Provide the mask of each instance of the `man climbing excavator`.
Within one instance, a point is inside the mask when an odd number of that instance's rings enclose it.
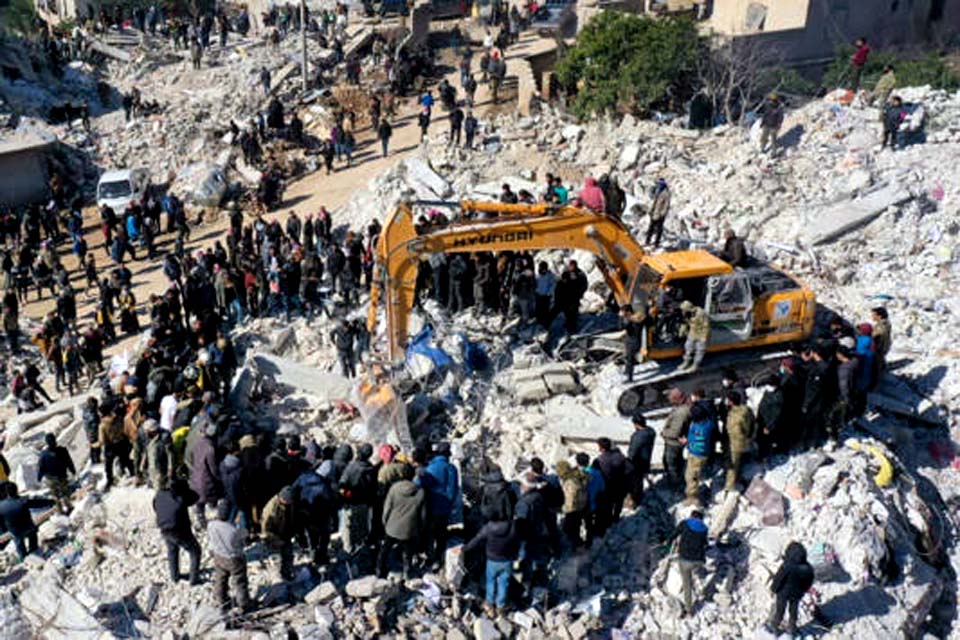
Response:
[[[699,327],[696,337],[704,339],[706,353],[751,349],[806,340],[813,331],[816,302],[812,291],[794,278],[758,261],[736,268],[706,250],[686,250],[647,255],[620,220],[575,206],[464,201],[402,203],[389,217],[378,240],[367,328],[375,335],[380,307],[385,310],[387,355],[390,360],[402,360],[407,339],[407,323],[413,305],[420,257],[438,253],[467,253],[556,249],[577,249],[592,252],[618,305],[647,310],[640,354],[643,359],[664,360],[684,355],[687,339],[683,309],[700,308],[709,320],[709,331]],[[416,228],[415,206],[458,208],[458,215],[445,224]]]

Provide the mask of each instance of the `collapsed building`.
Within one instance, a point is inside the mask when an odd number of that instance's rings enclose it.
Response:
[[[535,192],[547,171],[574,185],[585,175],[615,174],[630,193],[625,224],[639,237],[653,181],[663,176],[673,189],[675,206],[667,225],[669,243],[680,248],[716,244],[727,227],[746,239],[751,253],[805,280],[821,301],[821,323],[833,312],[854,320],[882,301],[895,323],[891,370],[869,399],[869,410],[841,446],[755,462],[744,471],[751,481],[744,494],[723,495],[714,475],[707,520],[716,543],[710,550],[702,606],[692,618],[680,618],[679,577],[662,543],[683,511],[654,490],[595,546],[558,562],[548,600],[495,621],[471,612],[476,592],[450,561],[446,572],[403,581],[351,576],[343,563],[317,577],[304,570],[290,583],[276,584],[272,561],[261,544],[249,548],[251,589],[261,607],[228,630],[207,589],[167,583],[160,539],[153,529],[152,490],[129,485],[99,494],[100,470],[85,466],[75,511],[70,516],[48,515],[39,530],[50,557],[27,559],[24,575],[0,592],[0,616],[10,637],[290,637],[369,637],[584,638],[603,633],[615,637],[765,637],[758,629],[772,603],[768,582],[788,541],[799,540],[811,549],[818,581],[804,608],[812,633],[836,638],[950,636],[956,612],[958,461],[960,391],[957,360],[960,178],[955,160],[960,143],[960,94],[913,87],[897,93],[927,107],[927,142],[897,151],[877,151],[877,111],[864,105],[847,106],[832,96],[799,107],[788,116],[777,155],[760,154],[750,131],[725,125],[704,132],[634,119],[577,124],[547,107],[532,117],[502,115],[486,120],[477,152],[447,146],[446,133],[433,133],[420,151],[377,177],[333,216],[353,228],[384,217],[402,200],[494,199],[503,182]],[[395,392],[383,411],[374,411],[355,385],[337,375],[328,321],[257,319],[235,330],[233,339],[247,358],[234,383],[233,401],[244,419],[264,429],[331,442],[409,441],[423,435],[452,441],[468,507],[476,500],[483,465],[490,461],[514,478],[535,453],[550,463],[591,447],[601,433],[622,445],[631,431],[615,406],[622,384],[617,334],[602,335],[560,360],[544,352],[536,336],[513,330],[498,317],[451,314],[429,301],[412,318],[411,334],[430,324],[433,345],[449,357],[442,363],[413,352],[391,380]],[[105,164],[122,165],[138,157],[160,175],[221,156],[228,119],[255,107],[250,89],[263,62],[237,47],[220,87],[144,59],[121,72],[170,110],[85,143]],[[80,396],[25,417],[4,416],[5,451],[19,485],[37,496],[36,449],[44,432],[55,432],[84,468],[87,449],[77,413]],[[581,311],[601,319],[607,291],[595,257],[575,252],[591,283]],[[570,253],[556,249],[542,255],[555,267]],[[0,559],[6,575],[17,571],[9,548]],[[467,356],[481,347],[485,364]]]

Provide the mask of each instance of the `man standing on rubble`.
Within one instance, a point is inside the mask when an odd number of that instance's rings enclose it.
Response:
[[[37,534],[37,527],[33,520],[29,506],[27,501],[19,496],[17,486],[13,481],[2,481],[0,485],[0,531],[9,533],[13,540],[20,562],[24,560],[27,554],[36,552],[38,547]]]
[[[774,576],[771,583],[771,590],[775,595],[776,599],[774,607],[765,626],[766,630],[775,635],[779,635],[784,612],[790,612],[786,631],[792,638],[797,632],[798,606],[800,601],[806,593],[813,585],[815,576],[813,567],[809,564],[805,547],[801,543],[794,541],[787,546],[782,564]]]
[[[714,417],[704,404],[699,402],[694,402],[690,408],[690,423],[686,437],[687,458],[685,472],[685,505],[700,505],[700,496],[701,482],[712,452],[714,443],[715,421]]]
[[[667,219],[667,215],[670,211],[670,189],[667,185],[667,181],[662,178],[657,178],[657,183],[653,188],[653,204],[650,208],[650,223],[647,227],[647,233],[646,244],[648,245],[652,242],[654,247],[660,247],[660,240],[663,236],[663,224]]]
[[[350,330],[345,320],[341,318],[338,320],[334,329],[331,333],[331,340],[336,348],[341,370],[341,374],[345,377],[351,379],[356,377],[356,371],[353,334]]]
[[[588,282],[585,274],[578,266],[576,260],[570,260],[555,290],[555,306],[556,310],[553,315],[558,311],[564,314],[564,325],[567,333],[572,335],[577,331],[580,302],[588,287]]]
[[[859,37],[854,44],[855,50],[851,58],[851,65],[852,81],[851,88],[854,95],[859,91],[860,83],[863,70],[867,62],[870,51],[870,48],[865,37]]]
[[[760,109],[761,113],[761,126],[760,151],[765,152],[769,143],[771,151],[775,151],[776,147],[778,134],[784,119],[784,108],[776,93],[771,93]]]
[[[682,579],[683,599],[683,612],[687,617],[693,613],[693,587],[694,575],[701,572],[705,564],[705,554],[707,545],[708,531],[707,527],[703,521],[703,513],[698,510],[694,510],[689,517],[681,522],[671,537],[671,541],[676,539],[680,574]]]
[[[468,110],[464,123],[464,131],[466,138],[465,144],[466,148],[472,150],[475,137],[479,127],[478,119],[473,115],[472,111]]]
[[[687,442],[687,434],[691,418],[691,409],[686,397],[679,388],[673,388],[668,393],[668,400],[673,407],[661,431],[661,436],[664,441],[663,466],[667,483],[670,488],[675,490],[679,488],[684,478],[684,468],[683,449]]]
[[[613,445],[609,438],[602,437],[597,440],[599,455],[593,463],[593,466],[599,469],[603,475],[606,489],[608,511],[604,516],[604,530],[619,521],[625,497],[628,491],[628,461],[619,449]]]
[[[217,519],[210,522],[207,528],[208,548],[212,557],[214,589],[215,599],[221,611],[225,613],[230,609],[229,586],[230,581],[234,581],[234,602],[241,611],[248,611],[251,605],[248,588],[247,565],[244,550],[247,533],[244,528],[235,526],[230,520],[231,508],[227,500],[221,499],[217,505]]]
[[[201,44],[198,38],[194,37],[191,37],[190,44],[190,52],[192,64],[192,68],[195,70],[199,70],[201,68],[202,48]]]
[[[455,106],[449,115],[450,125],[450,132],[448,146],[455,144],[456,146],[460,146],[461,142],[461,131],[464,120],[464,112],[459,106]]]
[[[891,340],[892,330],[888,312],[885,307],[876,307],[871,310],[873,329],[872,333],[874,350],[876,357],[878,371],[883,371],[886,367],[886,359],[891,347]]]
[[[745,399],[739,390],[734,389],[727,392],[725,401],[727,408],[725,428],[729,438],[729,464],[726,476],[725,491],[735,491],[739,477],[743,458],[752,447],[756,434],[756,423],[753,413],[749,407],[744,404]]]
[[[166,545],[169,571],[172,583],[176,583],[180,579],[179,562],[179,552],[181,548],[188,553],[190,560],[189,580],[191,585],[200,584],[199,572],[201,551],[200,546],[193,534],[189,516],[189,507],[197,502],[198,497],[182,479],[166,482],[155,495],[153,505],[156,516],[156,523]]]
[[[620,312],[620,322],[624,332],[624,349],[625,365],[624,372],[627,382],[632,382],[636,360],[642,345],[642,336],[646,315],[641,309],[635,312],[631,305],[624,305]]]
[[[56,503],[58,509],[61,513],[69,514],[72,509],[70,499],[69,474],[76,475],[76,470],[72,459],[67,449],[57,444],[56,436],[52,433],[46,433],[45,438],[46,448],[41,452],[38,462],[37,481],[45,483]]]
[[[438,443],[434,448],[434,455],[420,472],[415,482],[426,491],[429,522],[429,541],[427,545],[427,555],[436,567],[442,567],[447,543],[449,522],[459,497],[459,475],[456,467],[449,462],[450,446],[446,443]]]
[[[680,309],[684,316],[684,323],[681,328],[681,336],[686,335],[683,359],[678,371],[696,372],[705,355],[707,343],[710,335],[710,322],[709,317],[701,307],[696,306],[688,300],[684,300],[680,305]]]
[[[808,448],[814,446],[821,439],[827,417],[827,411],[833,404],[836,386],[835,370],[832,365],[832,353],[826,345],[816,345],[807,349],[802,356],[805,361],[806,375],[801,409],[804,434],[804,446]]]
[[[630,494],[635,506],[639,507],[643,494],[645,481],[650,469],[650,465],[656,436],[656,432],[648,426],[645,416],[638,412],[631,418],[635,430],[630,439],[627,456],[633,466],[633,477],[631,481]]]
[[[293,580],[293,538],[297,531],[297,525],[295,515],[294,492],[291,486],[285,486],[280,492],[269,500],[263,510],[261,518],[263,535],[272,549],[279,551],[281,564],[280,575],[283,580]]]

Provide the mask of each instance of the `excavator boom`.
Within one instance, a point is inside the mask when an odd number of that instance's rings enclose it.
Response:
[[[407,321],[413,305],[420,256],[438,253],[466,253],[554,249],[580,249],[594,254],[615,297],[621,305],[630,302],[632,283],[645,253],[622,223],[608,216],[573,206],[530,205],[464,201],[459,204],[461,211],[496,215],[497,217],[456,222],[419,234],[415,230],[412,203],[401,204],[387,220],[376,247],[377,274],[372,285],[367,328],[375,334],[379,306],[384,305],[387,325],[388,357],[392,360],[401,359],[407,338]]]

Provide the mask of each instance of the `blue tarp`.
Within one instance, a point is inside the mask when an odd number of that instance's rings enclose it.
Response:
[[[489,367],[490,363],[484,344],[469,341],[465,334],[461,333],[462,345],[462,354],[464,366],[468,373],[485,370]]]
[[[437,369],[441,369],[451,366],[453,362],[452,358],[444,351],[438,347],[432,346],[433,334],[432,326],[428,325],[411,339],[406,351],[406,356],[408,360],[415,354],[423,355],[431,359]]]

